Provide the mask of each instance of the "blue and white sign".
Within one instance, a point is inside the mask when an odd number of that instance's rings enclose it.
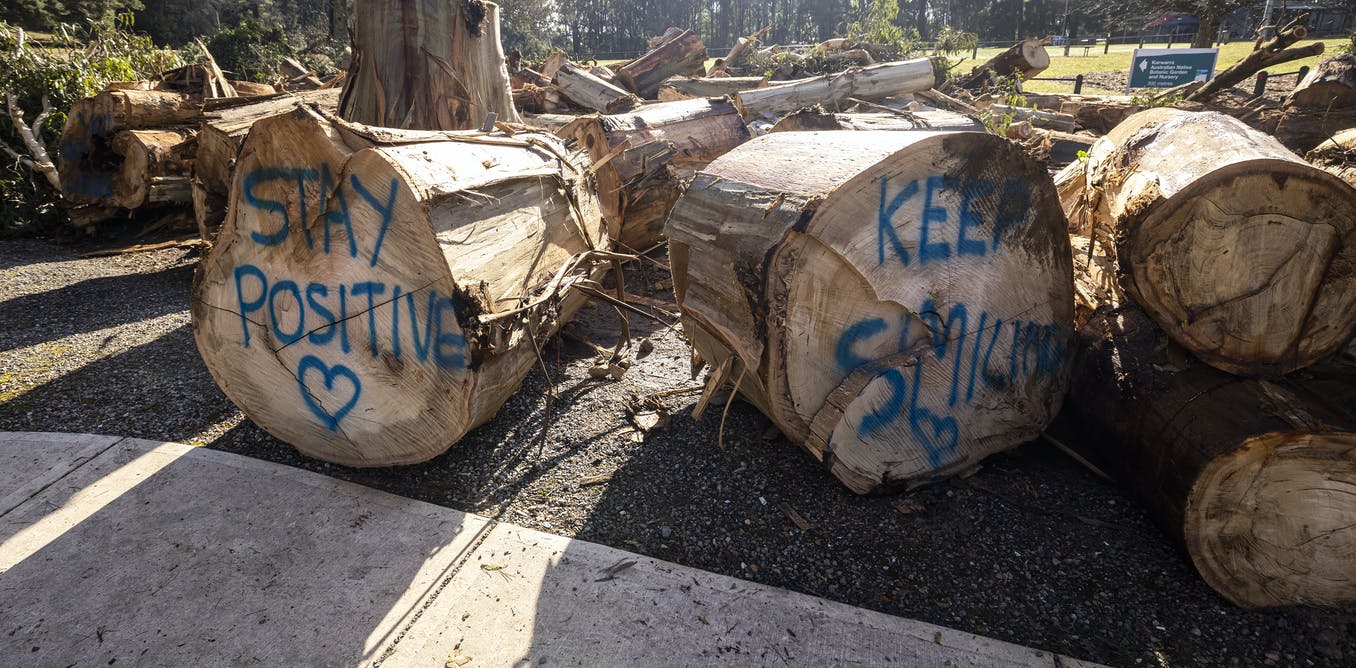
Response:
[[[1136,49],[1133,54],[1129,82],[1129,88],[1169,88],[1197,81],[1207,81],[1212,79],[1218,56],[1218,49],[1208,48],[1206,49]]]

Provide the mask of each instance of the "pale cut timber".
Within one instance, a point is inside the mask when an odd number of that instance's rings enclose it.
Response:
[[[582,302],[573,285],[598,274],[597,250],[609,244],[581,155],[568,155],[559,139],[539,133],[420,132],[354,126],[299,106],[291,112],[261,120],[252,127],[238,158],[227,221],[196,275],[192,308],[195,338],[206,365],[226,394],[258,425],[309,456],[350,466],[382,466],[424,461],[446,450],[471,428],[489,419],[539,360],[537,348]]]
[[[984,125],[975,118],[943,110],[922,110],[911,112],[885,113],[830,113],[819,107],[812,107],[788,114],[772,126],[770,132],[838,130],[886,130],[905,131],[926,130],[985,131]]]
[[[1325,141],[1313,150],[1306,154],[1306,160],[1328,171],[1356,188],[1356,128],[1351,128],[1338,133]]]
[[[1274,139],[1222,114],[1158,108],[1136,114],[1093,145],[1085,165],[1082,213],[1090,219],[1075,226],[1118,239],[1114,254],[1132,296],[1174,340],[1217,369],[1244,376],[1282,374],[1307,366],[1340,349],[1356,330],[1356,191],[1332,175],[1302,161]]]
[[[193,134],[191,130],[124,130],[115,134],[112,141],[113,151],[122,157],[122,162],[114,177],[111,204],[128,209],[136,209],[149,204],[188,204],[191,200],[187,187],[190,165],[176,153],[176,148]],[[175,177],[182,178],[186,188],[155,188],[156,179]]]
[[[1024,80],[1031,79],[1048,68],[1050,64],[1050,59],[1042,41],[1038,39],[1024,39],[975,68],[969,74],[958,81],[959,87],[977,91],[991,83],[995,77],[1016,75]]]
[[[1072,381],[1058,435],[1099,468],[1121,482],[1186,549],[1205,581],[1231,602],[1246,607],[1297,605],[1351,605],[1356,599],[1356,496],[1350,492],[1356,485],[1356,367],[1329,362],[1277,380],[1257,380],[1231,376],[1173,352],[1174,346],[1147,316],[1117,290],[1114,264],[1098,249],[1089,256],[1087,239],[1073,240],[1078,296],[1079,338]]]
[[[1072,269],[1064,219],[1046,170],[1005,139],[981,132],[780,132],[756,138],[713,162],[692,179],[667,223],[675,291],[685,331],[703,360],[717,369],[731,360],[738,389],[794,442],[802,445],[851,490],[862,493],[905,487],[964,471],[986,456],[1034,438],[1058,411],[1068,377],[1067,353],[1072,334]]]
[[[626,111],[638,105],[639,101],[636,96],[595,76],[582,68],[568,62],[563,64],[557,69],[554,79],[555,86],[570,100],[583,107],[604,113],[617,113]]]
[[[666,103],[648,104],[626,114],[581,117],[557,132],[559,136],[571,139],[588,150],[593,162],[602,209],[609,223],[611,234],[621,248],[642,251],[662,241],[664,224],[678,196],[682,181],[708,163],[749,139],[749,130],[732,105],[725,99],[699,98]]]
[[[340,102],[340,114],[345,120],[377,126],[437,130],[479,129],[490,112],[500,121],[516,122],[520,119],[512,102],[510,83],[500,39],[498,5],[480,0],[356,0],[353,10],[353,55]]]
[[[778,116],[806,106],[822,105],[829,109],[846,106],[848,98],[873,100],[931,89],[936,82],[931,60],[926,58],[885,63],[861,68],[852,68],[845,71],[736,93],[733,100],[745,119],[753,119],[763,115]]]
[[[61,135],[57,164],[61,178],[63,198],[75,205],[93,204],[102,207],[116,206],[115,179],[124,158],[113,148],[113,137],[120,131],[132,129],[163,129],[197,124],[202,116],[202,107],[185,96],[171,92],[148,90],[118,90],[104,92],[77,101],[72,106]]]
[[[653,99],[664,80],[675,75],[696,73],[705,75],[704,64],[707,57],[706,47],[691,30],[686,30],[640,57],[616,69],[616,76],[619,82],[642,98]]]
[[[1069,114],[1023,107],[1015,107],[1007,105],[994,104],[987,107],[991,115],[1002,117],[1010,117],[1013,121],[1030,123],[1033,127],[1068,133],[1072,133],[1076,127],[1076,120],[1074,116]]]
[[[1345,54],[1323,60],[1304,77],[1285,101],[1288,106],[1319,108],[1324,110],[1356,107],[1356,54]]]
[[[541,114],[524,114],[521,120],[522,126],[544,130],[553,134],[557,133],[560,129],[577,120],[579,116],[568,114],[560,114],[545,113]]]
[[[249,104],[237,105],[212,112],[213,118],[204,122],[198,136],[198,146],[194,168],[195,174],[210,191],[225,196],[229,191],[231,176],[231,166],[250,127],[260,119],[288,111],[297,104],[314,104],[327,113],[333,113],[337,109],[339,91],[331,89],[282,94],[260,99]]]
[[[660,89],[658,94],[660,101],[671,101],[699,97],[718,97],[735,94],[742,91],[767,87],[768,79],[760,76],[746,77],[691,77],[679,76],[666,79]]]

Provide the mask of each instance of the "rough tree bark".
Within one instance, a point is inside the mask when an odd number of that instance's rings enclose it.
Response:
[[[1305,155],[1307,161],[1326,170],[1356,188],[1356,126],[1338,133]]]
[[[1341,348],[1356,329],[1356,192],[1337,178],[1303,162],[1274,139],[1222,114],[1157,108],[1134,115],[1092,146],[1086,163],[1069,167],[1083,170],[1083,181],[1061,178],[1067,187],[1078,187],[1084,202],[1074,226],[1117,241],[1114,252],[1129,293],[1171,337],[1204,361],[1226,372],[1249,376],[1280,374],[1307,366]]]
[[[713,381],[732,383],[794,442],[802,445],[854,492],[865,493],[901,487],[964,471],[983,457],[1034,438],[1059,409],[1068,376],[1067,353],[1072,334],[1072,275],[1065,221],[1045,169],[1003,138],[976,132],[861,132],[778,132],[752,140],[699,172],[675,207],[667,225],[676,294],[685,331],[703,360],[719,371]]]
[[[630,90],[643,98],[653,99],[664,80],[674,75],[695,73],[704,74],[704,65],[707,55],[706,47],[691,30],[686,30],[640,57],[620,67],[616,72],[617,79]]]
[[[480,0],[357,0],[354,5],[353,54],[340,103],[340,115],[347,120],[376,126],[439,130],[475,129],[481,127],[489,113],[495,113],[499,121],[518,122],[500,41],[498,5]]]
[[[1300,81],[1296,88],[1286,99],[1286,106],[1308,107],[1327,110],[1356,107],[1356,54],[1345,54],[1323,60]]]
[[[580,155],[566,155],[561,141],[548,135],[391,130],[352,125],[301,107],[255,123],[242,147],[234,175],[230,214],[195,279],[192,309],[195,337],[204,362],[228,396],[258,425],[312,457],[352,466],[381,466],[424,461],[444,451],[471,428],[490,418],[539,359],[538,347],[582,300],[573,286],[596,275],[609,240]]]

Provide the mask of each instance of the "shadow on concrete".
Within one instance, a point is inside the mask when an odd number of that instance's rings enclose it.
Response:
[[[402,500],[322,477],[200,449],[122,442],[0,519],[0,654],[9,665],[357,665],[378,659],[410,624],[422,601],[459,567],[489,525],[482,520]]]

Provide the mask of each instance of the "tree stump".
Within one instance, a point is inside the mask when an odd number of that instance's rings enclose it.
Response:
[[[700,168],[749,139],[749,130],[730,102],[720,99],[698,99],[646,105],[626,114],[580,117],[557,132],[559,136],[572,139],[589,151],[597,177],[599,197],[613,237],[621,247],[637,251],[646,249],[662,240],[664,224],[679,194],[681,182]]]
[[[340,114],[345,120],[377,126],[437,130],[479,129],[490,112],[495,113],[499,121],[518,122],[500,39],[498,5],[480,0],[356,0],[353,9],[353,54],[340,101]]]
[[[676,205],[667,226],[676,295],[685,331],[698,352],[793,441],[804,446],[850,489],[859,493],[888,490],[962,472],[984,457],[1034,438],[1059,409],[1068,375],[1067,353],[1072,334],[1072,276],[1066,224],[1046,170],[1005,139],[980,132],[778,132],[749,141],[699,172]]]
[[[1129,293],[1173,339],[1212,366],[1237,375],[1256,376],[1285,373],[1308,365],[1340,349],[1356,330],[1356,192],[1336,177],[1303,162],[1275,140],[1226,115],[1157,108],[1136,114],[1092,146],[1085,166],[1081,209],[1090,220],[1073,222],[1076,228],[1100,230],[1118,240],[1114,253]]]
[[[418,462],[442,453],[470,429],[490,418],[539,359],[537,347],[576,309],[582,298],[570,286],[597,274],[597,251],[609,243],[581,155],[567,156],[560,141],[546,134],[396,131],[351,125],[299,106],[294,111],[255,122],[242,148],[234,175],[229,213],[217,240],[196,275],[192,308],[195,338],[204,361],[223,390],[256,424],[312,457],[351,466],[381,466]]]
[[[1182,542],[1202,577],[1219,593],[1239,606],[1348,605],[1356,601],[1356,504],[1356,380],[1356,368],[1317,366],[1274,381],[1234,377],[1187,358],[1136,305],[1118,291],[1115,265],[1099,252],[1089,254],[1087,239],[1075,239],[1079,337],[1070,392],[1060,425],[1070,444],[1135,494],[1170,535]]]
[[[1287,106],[1293,106],[1317,108],[1325,110],[1356,107],[1356,54],[1345,54],[1323,60],[1300,81],[1292,93],[1286,99]]]

